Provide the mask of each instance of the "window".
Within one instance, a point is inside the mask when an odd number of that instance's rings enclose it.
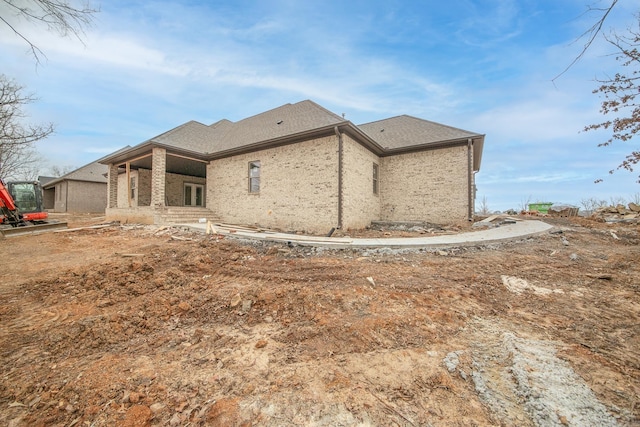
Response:
[[[136,177],[131,177],[130,180],[130,199],[135,200],[136,181]]]
[[[203,206],[204,186],[199,184],[185,183],[184,186],[184,206]]]
[[[375,163],[373,163],[373,192],[374,194],[378,194],[379,186],[379,166]]]
[[[248,178],[248,183],[249,193],[259,193],[260,189],[260,161],[253,161],[249,162],[248,173],[249,177]]]

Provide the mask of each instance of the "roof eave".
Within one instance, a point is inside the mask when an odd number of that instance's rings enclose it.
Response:
[[[333,134],[336,127],[344,132],[347,129],[354,129],[355,127],[352,123],[347,121],[337,123],[328,125],[321,127],[279,137],[261,141],[208,154],[206,157],[209,160],[213,160],[257,151],[295,143],[301,141],[314,137],[326,136]]]
[[[152,140],[148,140],[131,148],[131,149],[124,152],[114,153],[113,155],[105,157],[99,160],[99,163],[108,165],[109,164],[119,164],[126,163],[128,159],[135,158],[150,153],[154,147],[162,148],[166,149],[168,154],[175,154],[190,157],[204,161],[206,161],[208,153],[204,153],[183,149],[173,146],[156,142]]]
[[[468,137],[427,143],[414,145],[395,148],[385,148],[382,157],[386,157],[406,153],[431,150],[458,146],[467,144],[469,139],[476,140],[484,140],[484,135],[473,135]]]

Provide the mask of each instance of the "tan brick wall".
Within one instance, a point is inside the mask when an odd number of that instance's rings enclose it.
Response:
[[[438,223],[451,223],[467,219],[468,186],[467,181],[467,145],[398,155],[383,158],[381,166],[381,219],[393,221],[417,220]]]
[[[136,193],[137,201],[137,206],[151,206],[151,180],[152,175],[150,169],[141,169],[143,168],[137,170],[137,189]]]
[[[378,184],[378,194],[373,193],[373,163],[379,164],[379,176],[381,162],[377,156],[345,134],[343,140],[343,229],[359,229],[370,225],[372,220],[378,220],[380,216],[380,180]]]
[[[127,173],[121,173],[118,175],[117,192],[117,208],[129,208],[128,193]],[[135,178],[136,182],[136,187],[138,186],[139,179],[137,170],[130,170],[130,178]],[[139,191],[138,191],[137,187],[135,193],[135,198],[131,200],[131,207],[135,207],[138,206],[137,201]]]
[[[226,222],[241,224],[258,224],[266,227],[277,228],[287,231],[298,230],[319,233],[325,233],[337,225],[338,185],[337,179],[338,157],[338,144],[336,135],[242,155],[212,161],[207,168],[207,207]],[[251,195],[248,190],[248,165],[250,161],[261,161],[260,193]]]
[[[54,210],[56,212],[67,212],[68,183],[67,180],[57,183],[55,187],[56,191],[55,197]]]
[[[206,199],[206,179],[202,178],[182,175],[177,174],[167,173],[165,185],[167,206],[184,206],[184,184],[188,183],[205,185],[205,191],[202,196]],[[202,206],[206,208],[206,201]]]
[[[187,183],[206,185],[206,179],[197,177],[168,173],[165,176],[165,200],[167,206],[184,206],[184,184]],[[135,196],[131,203],[131,207],[141,206],[150,206],[152,194],[151,189],[152,171],[147,169],[130,170],[130,177],[136,179],[136,185]],[[128,208],[126,172],[118,175],[118,208]]]
[[[108,167],[108,183],[107,192],[108,198],[107,205],[109,208],[113,208],[117,207],[118,199],[117,193],[118,183],[118,169],[117,165],[109,164]]]
[[[152,150],[152,168],[151,187],[152,191],[151,198],[151,206],[165,206],[165,201],[166,190],[165,186],[166,180],[165,181],[166,165],[166,152],[165,148],[155,147]]]
[[[75,181],[68,181],[68,190],[67,212],[80,212],[95,213],[104,212],[107,204],[107,184],[103,183]]]

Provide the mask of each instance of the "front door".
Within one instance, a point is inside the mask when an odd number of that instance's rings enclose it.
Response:
[[[184,206],[198,206],[202,207],[204,199],[204,186],[199,184],[185,183],[184,186]]]

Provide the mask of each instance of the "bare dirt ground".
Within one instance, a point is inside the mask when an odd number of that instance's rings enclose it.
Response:
[[[345,426],[362,425],[437,426],[508,425],[531,426],[640,425],[640,226],[636,224],[607,224],[578,218],[556,221],[554,232],[511,242],[472,247],[406,251],[333,251],[222,239],[177,229],[127,225],[3,239],[0,248],[0,424],[11,426],[294,426]],[[71,227],[99,222],[100,218],[74,218]]]

